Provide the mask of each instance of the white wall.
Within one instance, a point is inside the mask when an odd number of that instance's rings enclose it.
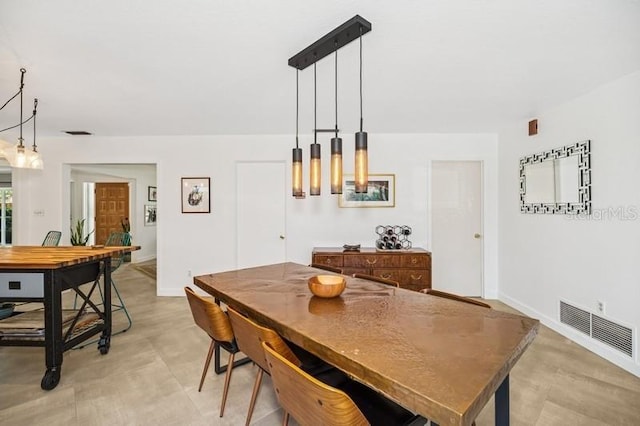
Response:
[[[558,300],[563,299],[592,312],[596,312],[596,301],[605,301],[606,317],[636,329],[640,326],[640,271],[638,267],[640,256],[640,145],[640,72],[636,72],[538,116],[539,134],[533,137],[527,136],[527,122],[523,121],[501,131],[499,135],[499,266],[500,298],[509,304],[541,320],[547,325],[639,376],[637,330],[634,360],[559,323]],[[591,139],[593,215],[585,217],[562,215],[520,214],[519,209],[519,186],[518,161],[521,156]]]
[[[14,176],[14,188],[19,194],[16,212],[21,218],[16,227],[16,244],[37,244],[49,228],[67,229],[70,173],[66,164],[93,163],[157,163],[158,213],[157,236],[158,281],[157,294],[162,295],[183,295],[182,287],[191,282],[188,271],[196,275],[236,268],[236,161],[285,161],[289,164],[294,140],[293,136],[207,136],[102,138],[93,136],[86,139],[67,137],[42,142],[40,149],[47,162],[43,171],[19,171]],[[369,173],[396,173],[396,207],[376,209],[339,209],[337,199],[329,194],[328,177],[329,142],[323,139],[324,169],[323,196],[298,200],[287,196],[286,224],[287,260],[309,264],[313,246],[332,246],[353,242],[373,247],[375,239],[374,227],[379,224],[406,224],[412,226],[414,246],[430,249],[428,191],[429,164],[431,160],[480,160],[484,161],[485,249],[485,292],[490,298],[497,293],[497,135],[480,134],[458,135],[381,135],[369,134]],[[212,214],[182,214],[180,203],[180,177],[211,176]],[[345,173],[353,170],[353,137],[345,135],[344,151]],[[310,136],[301,137],[307,173]],[[35,216],[33,210],[45,209],[45,216]],[[290,195],[289,184],[283,191]]]

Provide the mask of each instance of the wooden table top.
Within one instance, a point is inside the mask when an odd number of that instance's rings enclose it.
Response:
[[[195,285],[241,312],[274,329],[287,339],[303,347],[362,382],[376,389],[410,410],[444,425],[469,425],[488,401],[537,333],[539,320],[444,299],[416,292],[394,288],[370,281],[346,277],[347,287],[340,297],[332,299],[320,299],[310,293],[306,282],[311,276],[330,273],[294,263],[279,264],[199,276],[194,278]]]
[[[91,261],[97,260],[132,251],[139,250],[140,246],[120,246],[99,247],[75,246],[13,246],[9,247],[0,247],[0,269],[55,269]]]

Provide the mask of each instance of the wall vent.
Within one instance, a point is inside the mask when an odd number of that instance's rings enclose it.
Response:
[[[633,358],[633,336],[632,329],[613,322],[609,320],[593,314],[592,317],[592,337],[595,339],[607,344]]]
[[[576,307],[561,301],[560,302],[560,321],[565,324],[566,324],[587,335],[590,335],[591,329],[591,320],[589,312]]]
[[[562,301],[560,301],[560,322],[570,326],[575,329],[589,336],[618,350],[628,356],[633,358],[633,329],[622,325]]]

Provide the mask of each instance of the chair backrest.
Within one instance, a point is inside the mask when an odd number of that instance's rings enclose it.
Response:
[[[267,342],[285,356],[289,361],[298,366],[302,365],[299,358],[292,352],[290,348],[279,335],[273,330],[260,325],[229,307],[228,312],[229,317],[239,350],[249,357],[252,361],[259,365],[265,372],[269,372],[261,342]]]
[[[42,243],[42,246],[58,246],[61,238],[61,234],[63,234],[59,231],[54,231],[52,230],[47,233]]]
[[[320,424],[333,425],[369,425],[369,423],[355,403],[347,394],[316,379],[292,363],[266,342],[262,342],[262,345],[278,400],[283,409],[292,416],[302,425],[316,425]]]
[[[353,274],[354,279],[355,278],[359,278],[377,282],[392,286],[399,288],[399,284],[397,281],[384,278],[377,276],[370,275],[364,274],[357,273]]]
[[[196,294],[190,287],[184,287],[187,298],[195,323],[201,328],[213,339],[220,342],[232,342],[234,338],[234,334],[229,319],[222,309],[215,303],[205,299]]]
[[[435,296],[457,301],[461,302],[475,305],[490,309],[491,306],[483,302],[473,299],[461,296],[454,294],[432,289],[426,289],[425,293]]]
[[[123,232],[111,232],[105,243],[105,247],[112,246],[127,246],[131,245],[131,238],[129,233]],[[121,264],[124,258],[124,254],[118,254],[111,257],[111,270],[113,271],[117,269]]]
[[[344,273],[342,272],[344,271],[340,268],[322,264],[314,263],[312,263],[311,266],[312,267],[340,274]]]

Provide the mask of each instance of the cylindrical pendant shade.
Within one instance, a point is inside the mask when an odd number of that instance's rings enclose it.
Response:
[[[321,145],[316,143],[310,144],[310,190],[309,192],[311,196],[316,196],[321,194]]]
[[[357,132],[355,135],[355,190],[356,193],[367,193],[368,187],[368,164],[367,141],[367,132]]]
[[[302,149],[298,148],[293,148],[292,153],[292,195],[295,197],[302,197],[303,193],[302,156]]]
[[[332,138],[331,141],[331,194],[342,194],[342,138]]]

